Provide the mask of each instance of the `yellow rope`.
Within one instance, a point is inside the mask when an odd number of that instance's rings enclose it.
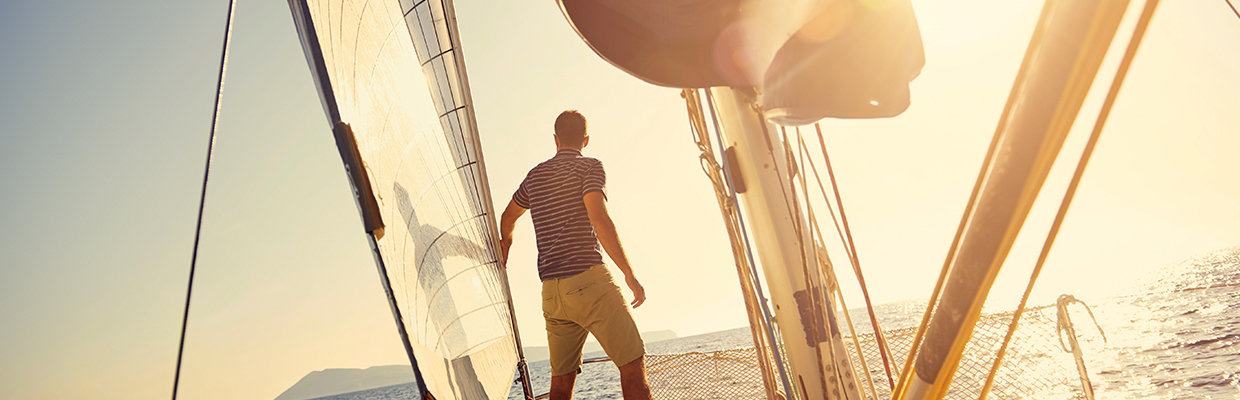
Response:
[[[837,286],[834,292],[839,300],[842,308],[845,310],[844,315],[850,331],[857,354],[857,357],[860,361],[865,374],[868,386],[871,392],[872,399],[879,399],[878,392],[874,385],[872,375],[868,366],[865,355],[861,346],[859,336],[856,331],[850,316],[847,311],[848,309],[843,297],[842,293]]]
[[[1094,400],[1094,391],[1088,375],[1083,356],[1080,348],[1075,330],[1071,321],[1067,307],[1073,303],[1080,303],[1088,312],[1095,325],[1102,334],[1104,341],[1106,340],[1105,335],[1097,321],[1089,306],[1083,302],[1070,295],[1061,295],[1057,302],[1057,335],[1061,346],[1065,351],[1073,354],[1084,393],[1087,400]],[[1069,341],[1071,345],[1071,349],[1067,348],[1063,343],[1063,334],[1065,331],[1068,335]]]
[[[892,375],[889,346],[878,323],[861,267],[844,208],[832,167],[826,148],[825,143],[820,125],[816,123],[815,126],[824,159],[832,185],[840,215],[848,239],[847,244],[851,259],[851,263],[862,293],[874,331],[876,339],[880,352],[890,388],[894,390],[896,384]]]
[[[820,293],[822,285],[811,280],[814,276],[811,272],[808,260],[809,254],[805,254],[805,246],[804,227],[802,226],[796,201],[797,201],[795,183],[791,181],[795,175],[800,175],[802,186],[805,187],[804,173],[798,173],[801,168],[793,157],[786,131],[786,127],[780,126],[781,136],[784,147],[785,156],[790,166],[789,171],[790,177],[789,188],[792,193],[792,197],[786,201],[789,205],[789,212],[793,217],[798,239],[800,243],[799,247],[802,254],[802,269],[807,281],[806,290],[810,300],[808,304],[811,310],[811,315],[820,315],[825,316],[830,314],[821,310],[822,305],[818,303],[817,299],[821,299],[825,302],[830,302],[829,298]],[[835,347],[833,341],[829,340],[825,343],[833,365],[837,362],[838,358],[835,353]],[[835,373],[836,384],[843,386],[845,381],[844,377],[839,375],[839,368],[833,368],[829,370]],[[815,357],[820,371],[828,371],[821,357]],[[824,378],[822,385],[823,392],[828,393],[827,383]],[[818,278],[824,281],[818,283],[825,283],[826,277],[819,274]],[[813,240],[812,231],[809,239],[812,247]],[[830,335],[829,330],[825,334],[829,339]],[[831,321],[823,321],[825,325]],[[808,193],[806,197],[808,204]]]
[[[900,398],[906,393],[912,377],[914,361],[918,353],[928,327],[930,319],[936,306],[952,264],[956,257],[961,239],[974,213],[978,196],[985,182],[996,150],[1004,138],[1009,117],[1017,99],[1012,96],[1007,102],[995,131],[964,212],[932,293],[927,302],[927,306],[911,345],[904,367],[892,398]],[[1042,39],[1045,27],[1038,23],[1013,85],[1012,93],[1025,81],[1034,53]],[[1058,1],[1055,0],[1048,0],[1044,5],[1038,21],[1047,20]]]
[[[1133,34],[1094,127],[1057,214],[1032,273],[1027,287],[1017,308],[1014,312],[1008,331],[1003,342],[996,355],[993,365],[982,390],[979,400],[984,400],[988,394],[1014,333],[1018,326],[1020,318],[1067,212],[1108,117],[1149,23],[1160,0],[1147,1]],[[1093,390],[1086,388],[1092,394]]]
[[[818,255],[820,269],[822,274],[830,279],[828,287],[828,295],[835,293],[839,294],[840,307],[844,310],[844,314],[865,378],[873,399],[879,399],[875,384],[862,348],[854,325],[848,312],[848,308],[839,289],[838,281],[825,248],[825,241],[822,236],[822,230],[813,211],[812,204],[808,198],[808,188],[803,178],[801,187],[807,196],[807,210],[809,217],[811,230],[816,234],[815,249],[823,254]],[[821,192],[826,200],[825,188],[817,172],[816,167],[811,158],[810,166],[815,175]],[[808,153],[808,149],[798,127],[797,132],[800,151]],[[835,217],[829,201],[826,202],[834,221]],[[840,238],[843,243],[844,238],[841,230]],[[839,231],[839,226],[837,222],[837,231]]]
[[[811,233],[811,240],[816,240],[814,246],[820,272],[827,281],[827,296],[840,293],[837,277],[830,262],[830,258],[826,250],[821,228],[814,213],[812,203],[808,197],[809,192],[805,174],[801,173],[802,192],[806,195],[806,205]],[[873,399],[878,399],[878,394],[874,384],[874,380],[871,373],[856,331],[841,293],[838,298],[853,341],[869,389]],[[798,150],[802,156],[809,152],[798,127],[796,131],[799,145]],[[812,159],[809,163],[817,178],[817,172]],[[825,190],[819,178],[818,183],[824,195],[826,201]],[[803,157],[799,164],[805,164]],[[804,171],[804,167],[798,167],[799,170]]]

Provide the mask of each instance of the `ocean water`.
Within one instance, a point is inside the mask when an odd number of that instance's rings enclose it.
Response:
[[[1147,293],[1109,300],[1095,309],[1099,322],[1107,332],[1108,340],[1089,361],[1090,372],[1098,371],[1099,380],[1094,381],[1101,399],[1159,398],[1164,399],[1240,399],[1240,247],[1234,247],[1184,261],[1166,270],[1146,287]]]
[[[1103,299],[1087,299],[1106,337],[1105,341],[1086,315],[1073,313],[1073,322],[1080,337],[1091,382],[1098,399],[1240,399],[1240,247],[1233,247],[1190,259],[1169,267],[1129,295]],[[646,344],[649,354],[704,352],[753,346],[748,327]],[[574,399],[621,399],[618,371],[610,361],[585,365],[575,387]],[[913,301],[877,306],[881,325],[887,330],[917,326],[925,303]],[[404,384],[321,398],[329,400],[371,400],[416,399],[413,384]],[[1073,373],[1073,378],[1062,382],[1063,387],[1048,387],[1045,392],[1028,398],[1083,398],[1070,355],[1054,357]],[[549,363],[544,360],[529,363],[535,395],[545,393],[549,390]],[[521,399],[521,389],[515,384],[508,399]],[[867,324],[857,319],[865,313],[851,312],[859,328]],[[585,356],[603,356],[601,352]]]

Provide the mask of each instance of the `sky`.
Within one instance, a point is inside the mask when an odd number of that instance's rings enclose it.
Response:
[[[0,246],[0,399],[163,398],[170,396],[227,3],[138,1],[52,1],[0,3]],[[206,205],[182,375],[181,398],[271,399],[313,370],[407,363],[285,1],[240,1],[237,7],[225,92]],[[536,2],[459,1],[457,12],[494,203],[504,205],[528,168],[553,155],[552,120],[563,109],[578,109],[590,119],[592,141],[586,152],[607,165],[610,210],[649,300],[633,313],[642,331],[671,329],[683,336],[745,326],[746,322],[727,239],[710,185],[701,172],[678,90],[650,86],[605,63],[577,37],[552,0]],[[1152,272],[1194,255],[1240,244],[1240,112],[1240,22],[1223,1],[1167,1],[1162,4],[1126,82],[1039,283],[1034,305],[1066,292],[1087,300],[1126,292]],[[1041,7],[1037,1],[914,0],[926,52],[926,67],[911,85],[912,105],[902,116],[883,120],[827,120],[822,123],[871,295],[876,303],[923,298],[931,291]],[[1095,87],[992,294],[996,307],[1015,305],[1077,160],[1141,4],[1131,8]],[[545,345],[538,305],[532,229],[527,218],[519,224],[509,271],[522,339],[526,345]],[[861,305],[855,282],[841,275],[850,307]]]

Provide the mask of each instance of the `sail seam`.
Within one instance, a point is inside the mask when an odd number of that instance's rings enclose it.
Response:
[[[410,204],[411,209],[417,209],[417,207],[425,197],[438,183],[443,181],[443,179],[472,165],[476,164],[476,161],[471,161],[439,176],[427,185]],[[408,225],[411,220],[406,219],[401,219]]]
[[[382,43],[374,53],[375,59],[370,72],[368,80],[372,80],[378,69],[382,55],[387,49],[387,45],[390,41],[396,29],[401,24],[397,23],[393,23],[386,34]],[[353,100],[355,107],[358,96],[353,96]],[[355,93],[357,85],[355,84],[353,86]],[[354,83],[356,83],[356,79],[354,79]]]
[[[463,104],[461,105],[456,107],[450,110],[445,111],[444,113],[439,115],[440,119],[441,118],[458,111],[464,109],[469,106],[467,104]],[[469,153],[467,149],[466,151],[467,155]],[[463,128],[462,131],[464,130]]]
[[[441,58],[448,53],[453,52],[456,48],[449,47],[448,49],[429,57],[426,62],[419,63],[424,67],[436,59]]]
[[[368,0],[363,6],[362,10],[359,15],[357,26],[355,30],[355,43],[353,47],[355,53],[353,59],[353,67],[351,68],[353,85],[353,98],[357,99],[357,79],[356,75],[357,67],[357,60],[358,58],[356,52],[360,38],[360,33],[362,25],[361,21],[364,17],[368,8],[370,1]]]
[[[455,110],[466,110],[462,112],[470,112],[467,108],[471,106],[468,93],[468,80],[464,73],[464,59],[460,51],[459,34],[455,25],[455,18],[450,19],[448,14],[453,14],[451,2],[440,3],[444,6],[443,12],[444,28],[447,33],[449,46],[449,51],[453,51],[453,71],[448,71],[445,65],[445,74],[452,73],[457,75],[457,85],[462,95],[461,99],[456,98],[451,86],[451,80],[449,80],[449,95],[453,97],[453,104],[460,104]],[[456,114],[457,124],[460,128],[461,143],[465,159],[472,159],[469,147],[470,140],[467,140],[465,133],[466,127],[466,122],[460,118],[460,114]],[[482,185],[477,176],[471,176],[471,180],[476,190],[482,190]],[[478,137],[476,121],[468,126],[474,139]],[[438,56],[442,58],[448,51],[444,51]],[[474,153],[479,150],[475,146]],[[438,37],[438,30],[436,30],[436,37]]]
[[[502,301],[498,302],[494,302],[461,314],[444,328],[444,330],[454,324],[459,325],[462,318],[468,315],[487,309],[489,309],[501,304],[506,304],[506,301]],[[437,350],[442,343],[443,335],[440,334],[434,347],[432,348]],[[472,350],[482,345],[475,345],[475,346],[465,349],[464,353],[467,354]],[[488,338],[484,342],[490,342],[497,338]],[[488,344],[490,343],[483,343]]]
[[[444,231],[437,236],[431,242],[427,244],[427,249],[433,248],[438,241],[440,239],[450,231],[457,228],[462,224],[466,223],[483,216],[488,215],[485,213],[481,213],[465,219],[460,220]],[[429,251],[424,254],[422,260],[417,260],[416,268],[420,271],[429,252]]]
[[[410,10],[416,9],[419,6],[426,3],[430,0],[423,0],[417,2],[410,7]]]
[[[475,127],[466,127],[464,122],[459,118],[459,114],[450,118],[455,118],[458,129],[452,129],[452,121],[445,121],[444,118],[455,112],[468,108],[469,104],[463,99],[457,99],[452,92],[451,82],[445,93],[439,79],[450,79],[447,75],[457,70],[449,71],[443,60],[443,56],[458,49],[458,43],[452,39],[453,34],[452,25],[448,24],[446,12],[441,15],[434,15],[434,8],[427,5],[430,21],[423,21],[420,14],[415,14],[419,30],[423,32],[422,43],[429,52],[430,46],[429,40],[433,40],[437,48],[441,48],[443,43],[435,23],[435,17],[442,17],[446,23],[444,27],[448,32],[448,47],[433,56],[428,57],[427,61],[420,63],[426,75],[427,65],[434,63],[436,59],[440,59],[444,76],[439,76],[440,69],[432,64],[430,74],[437,78],[433,89],[428,81],[428,91],[433,96],[438,95],[438,103],[446,109],[451,106],[456,106],[439,115],[439,122],[444,132],[445,136],[450,135],[457,136],[452,151],[455,156],[459,150],[460,160],[470,160],[470,163],[476,163],[465,136],[467,128],[476,135]],[[481,190],[481,186],[476,176],[471,175],[468,180],[475,193]],[[409,13],[413,13],[421,6],[428,2],[424,0],[410,7]],[[424,23],[430,27],[431,34],[435,37],[425,37]],[[463,60],[453,57],[454,65],[463,64]],[[406,25],[408,25],[408,13],[404,13]],[[463,82],[464,78],[458,77]],[[461,54],[457,52],[453,55]]]

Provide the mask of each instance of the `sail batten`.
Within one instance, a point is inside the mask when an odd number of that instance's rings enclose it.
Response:
[[[354,192],[371,237],[383,284],[419,380],[419,390],[438,399],[505,399],[520,355],[506,277],[500,265],[495,216],[489,191],[451,6],[446,0],[331,1],[327,0],[290,0],[290,4],[329,122],[351,131],[350,153],[341,150]]]

